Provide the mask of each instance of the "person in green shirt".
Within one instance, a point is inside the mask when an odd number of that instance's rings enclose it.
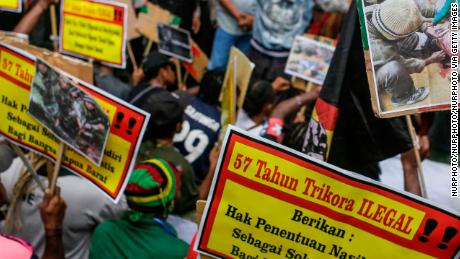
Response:
[[[173,138],[175,133],[180,131],[184,115],[185,104],[187,101],[185,97],[173,91],[173,93],[163,90],[149,96],[141,108],[151,114],[151,118],[148,128],[141,145],[137,159],[137,163],[154,158],[160,158],[172,163],[181,173],[181,181],[180,196],[176,197],[175,202],[175,207],[173,213],[182,217],[196,222],[195,204],[199,197],[199,188],[195,182],[195,174],[191,165],[178,150],[174,147]]]
[[[174,209],[174,198],[180,187],[180,180],[179,173],[172,164],[160,159],[151,159],[136,166],[131,175],[125,193],[129,209],[121,219],[107,221],[99,225],[94,231],[90,245],[89,258],[103,259],[130,258],[142,259],[147,258],[184,258],[187,254],[189,245],[177,237],[176,230],[166,222],[169,213]]]

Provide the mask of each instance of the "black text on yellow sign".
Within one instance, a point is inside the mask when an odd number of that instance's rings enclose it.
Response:
[[[92,0],[63,0],[61,4],[61,18],[60,51],[74,55],[100,61],[108,65],[125,68],[125,56],[127,25],[127,5],[123,3]]]
[[[402,258],[450,258],[459,252],[460,237],[457,233],[460,225],[459,216],[375,183],[354,176],[323,163],[312,161],[307,157],[264,140],[247,136],[235,128],[228,131],[223,148],[223,152],[205,213],[203,217],[196,250],[215,257],[258,258]]]

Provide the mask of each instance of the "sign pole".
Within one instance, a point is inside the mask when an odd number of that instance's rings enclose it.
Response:
[[[175,59],[176,71],[177,78],[178,84],[182,84],[183,83],[182,78],[182,74],[180,61],[177,59]]]
[[[417,174],[419,182],[422,197],[427,198],[427,194],[425,181],[423,171],[420,154],[418,149],[418,145],[417,141],[416,132],[411,119],[410,115],[405,116],[409,131],[410,136],[414,147],[413,151],[414,151],[417,164]]]
[[[27,170],[32,176],[34,180],[42,191],[45,192],[45,188],[42,182],[41,182],[37,173],[33,168],[29,161],[26,157],[24,153],[18,146],[11,143],[7,143],[20,158],[24,164],[27,169]]]
[[[52,30],[52,38],[54,50],[57,51],[58,49],[58,37],[57,26],[56,9],[54,4],[53,3],[50,7],[51,28]]]
[[[51,177],[51,181],[49,183],[49,187],[51,191],[51,193],[54,193],[56,186],[57,180],[59,173],[62,161],[63,154],[65,149],[65,145],[62,141],[59,146],[59,149],[57,159],[55,164],[53,173]]]
[[[151,48],[153,44],[153,41],[149,39],[149,40],[143,54],[143,57],[146,58],[150,52]]]
[[[138,66],[133,52],[132,47],[129,41],[127,43],[128,54],[133,66],[134,70],[137,70],[138,68]]]
[[[188,70],[187,72],[186,70],[183,81],[184,83],[185,84],[188,78],[189,74]]]

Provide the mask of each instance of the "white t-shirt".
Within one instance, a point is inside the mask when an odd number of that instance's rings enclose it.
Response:
[[[235,126],[247,131],[252,134],[258,136],[260,136],[263,130],[263,123],[260,123],[262,124],[256,126],[256,124],[247,114],[243,109],[241,109],[238,114],[236,122],[235,121]]]
[[[88,258],[88,251],[92,232],[98,224],[106,220],[120,217],[127,207],[126,201],[123,197],[117,205],[112,202],[86,180],[78,176],[71,174],[66,174],[58,178],[57,184],[61,190],[61,196],[65,200],[67,207],[63,227],[63,239],[66,259],[75,259]],[[20,237],[32,245],[37,255],[42,256],[44,252],[45,244],[44,228],[41,220],[39,207],[43,199],[44,193],[37,187],[35,182],[31,180],[31,191],[26,194],[21,204],[22,230],[11,234]],[[13,188],[20,174],[20,170],[23,164],[19,158],[16,158],[10,168],[0,175],[1,180],[6,190],[9,202],[11,200]],[[48,185],[47,177],[39,176],[45,186]],[[1,227],[3,229],[4,222],[2,222]]]

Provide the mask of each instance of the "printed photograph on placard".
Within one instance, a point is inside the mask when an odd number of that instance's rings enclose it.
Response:
[[[32,85],[29,103],[28,113],[58,137],[62,141],[94,163],[100,165],[109,131],[109,120],[108,116],[92,96],[83,91],[65,75],[57,71],[40,59],[37,59],[35,76]]]
[[[335,49],[333,46],[302,36],[297,36],[294,41],[285,70],[286,73],[314,83],[322,85],[326,76]]]
[[[452,55],[450,39],[450,13],[441,11],[450,5],[450,1],[440,0],[392,0],[380,1],[362,0],[359,6],[361,10],[362,34],[364,47],[369,49],[365,54],[368,67],[368,75],[374,108],[380,117],[389,117],[429,110],[440,110],[448,108],[450,93],[450,59]]]
[[[178,59],[186,62],[191,63],[193,59],[191,43],[190,34],[188,31],[161,23],[158,23],[158,33],[159,43],[158,47],[160,53],[178,58]]]

